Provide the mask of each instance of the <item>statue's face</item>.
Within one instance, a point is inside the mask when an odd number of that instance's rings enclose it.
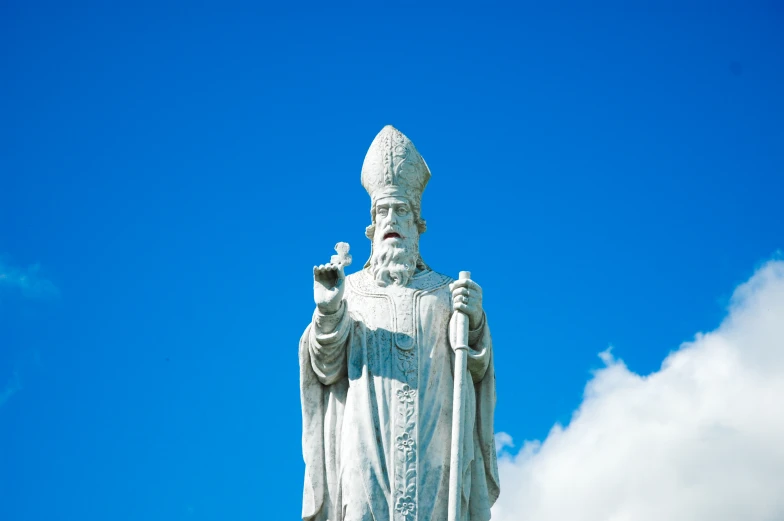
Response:
[[[418,239],[418,231],[413,212],[409,203],[406,199],[399,197],[387,197],[376,202],[376,224],[374,238],[374,245],[389,244],[401,247],[405,244],[410,244]]]

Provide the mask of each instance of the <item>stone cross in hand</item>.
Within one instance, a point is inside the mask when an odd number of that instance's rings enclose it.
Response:
[[[337,312],[340,306],[344,292],[344,278],[345,280],[344,267],[351,264],[352,259],[349,253],[349,244],[344,242],[339,242],[335,247],[337,254],[332,256],[329,263],[316,266],[313,267],[314,283],[314,299],[320,311],[325,314],[331,314]]]
[[[352,261],[352,257],[349,252],[350,248],[349,244],[345,242],[340,242],[336,244],[335,249],[338,255],[332,255],[330,260],[335,266],[339,266],[346,267],[350,265]]]

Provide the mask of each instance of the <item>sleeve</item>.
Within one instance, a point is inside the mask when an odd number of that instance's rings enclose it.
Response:
[[[338,449],[348,386],[348,379],[339,379],[332,385],[323,385],[313,368],[314,364],[311,358],[311,340],[314,324],[310,323],[299,341],[300,390],[302,417],[302,450],[305,467],[302,507],[302,521],[326,521],[336,519],[337,489],[340,456]]]
[[[478,383],[485,377],[491,358],[492,342],[489,333],[489,329],[486,325],[486,317],[484,314],[480,324],[475,330],[469,330],[468,340],[469,348],[467,354],[467,370],[471,375],[473,383]],[[454,345],[456,337],[455,326],[455,313],[453,313],[449,324],[450,336],[450,345]]]
[[[491,360],[492,343],[489,333],[489,329],[486,325],[486,317],[484,313],[480,324],[475,330],[469,330],[469,348],[467,358],[467,370],[471,375],[474,383],[480,382],[485,376]]]
[[[346,343],[352,322],[344,299],[336,313],[332,314],[322,314],[317,308],[314,313],[308,339],[308,344],[312,368],[321,383],[325,385],[331,385],[347,374]]]

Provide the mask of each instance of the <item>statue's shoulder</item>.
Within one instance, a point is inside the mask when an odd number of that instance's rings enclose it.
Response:
[[[448,286],[454,279],[428,268],[418,273],[413,277],[410,285],[413,289],[427,291],[434,291]]]
[[[455,280],[447,275],[438,272],[429,268],[424,273],[428,281],[438,284],[449,284]]]
[[[365,294],[376,292],[378,287],[370,274],[368,269],[365,268],[354,273],[347,275],[346,278],[347,288],[351,291],[356,293]]]
[[[443,274],[431,269],[427,270],[433,275],[434,279],[438,279],[440,281],[445,281],[448,283],[454,282],[455,279],[447,275]]]
[[[346,276],[346,280],[351,284],[355,284],[369,280],[369,274],[367,268],[366,268],[350,274]]]

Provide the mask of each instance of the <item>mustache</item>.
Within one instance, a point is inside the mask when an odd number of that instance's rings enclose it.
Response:
[[[385,239],[391,236],[395,236],[401,238],[405,238],[401,232],[398,226],[392,225],[383,229],[381,234],[383,239]]]

